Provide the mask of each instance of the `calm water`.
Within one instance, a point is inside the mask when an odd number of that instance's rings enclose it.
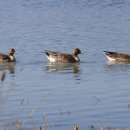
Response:
[[[17,53],[15,55],[17,59],[16,64],[0,64],[0,74],[4,69],[6,72],[6,79],[0,86],[0,128],[1,130],[10,128],[11,130],[15,130],[15,123],[17,119],[25,130],[32,130],[33,123],[38,128],[39,126],[43,126],[44,115],[45,113],[47,125],[53,130],[69,130],[74,124],[78,124],[82,130],[87,129],[89,125],[93,124],[97,129],[101,126],[107,127],[108,126],[114,129],[118,127],[124,128],[122,127],[130,128],[130,110],[128,106],[130,102],[130,65],[108,65],[102,51],[106,50],[121,51],[130,53],[130,0],[79,0],[32,0],[0,0],[0,52],[8,52],[8,48],[12,47],[16,49]],[[57,65],[49,63],[44,53],[40,53],[45,49],[67,52],[71,53],[75,47],[79,47],[85,54],[80,56],[81,63],[77,64],[63,64]]]

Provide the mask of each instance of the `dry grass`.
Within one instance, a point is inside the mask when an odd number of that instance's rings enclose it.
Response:
[[[44,124],[43,128],[41,126],[38,129],[36,127],[34,127],[36,125],[33,123],[32,130],[51,130],[52,129],[47,126],[46,114],[44,113],[43,125]],[[86,127],[86,129],[85,130],[113,130],[112,128],[108,127],[107,128],[104,128],[104,127],[100,127],[100,129],[95,128],[93,124],[89,125],[88,128]],[[17,130],[24,130],[18,121],[16,121],[16,127],[17,127]],[[79,125],[74,125],[70,130],[80,130]],[[115,130],[130,130],[128,128],[117,128]],[[69,130],[69,129],[68,130]]]
[[[43,129],[40,125],[39,129],[34,128],[36,129],[31,129],[34,130],[51,130],[46,128],[48,127],[46,126],[45,125]],[[79,127],[79,125],[75,125],[69,130],[80,130]],[[20,125],[18,121],[16,122],[17,130],[23,130],[23,129]],[[100,130],[111,130],[111,128],[109,127],[106,128],[102,127],[101,126]],[[96,129],[92,124],[91,127],[90,126],[88,130],[96,130]],[[116,128],[118,129],[114,129],[117,130],[130,130],[127,128]],[[98,128],[97,130],[99,130]]]
[[[18,119],[16,122],[16,126],[18,130],[23,130],[19,122],[18,123]]]

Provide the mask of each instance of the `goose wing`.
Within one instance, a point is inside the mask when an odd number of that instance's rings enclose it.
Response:
[[[72,56],[74,55],[62,53],[58,52],[50,51],[45,51],[45,52],[47,56],[52,58],[56,61],[57,61],[61,62],[59,61],[66,62],[76,62],[75,58]]]
[[[5,60],[10,61],[10,57],[8,55],[1,53],[0,54],[0,58],[1,60]]]
[[[73,55],[69,54],[63,54],[63,53],[58,56],[59,61],[70,62],[76,62],[75,57],[74,59]]]

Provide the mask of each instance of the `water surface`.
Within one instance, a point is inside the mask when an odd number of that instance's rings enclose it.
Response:
[[[114,129],[119,127],[124,128],[130,128],[130,109],[127,107],[130,102],[129,88],[130,65],[126,64],[108,65],[106,61],[105,56],[101,53],[105,50],[108,50],[126,52],[130,53],[129,49],[130,45],[130,0],[92,0],[94,1],[86,0],[62,0],[64,1],[56,0],[24,0],[20,1],[14,0],[0,0],[0,52],[8,52],[8,48],[12,47],[16,49],[16,55],[17,60],[16,64],[0,64],[0,72],[6,71],[6,79],[0,86],[0,128],[3,129],[7,128],[14,129],[16,120],[18,120],[24,129],[25,130],[32,130],[33,123],[38,128],[39,126],[43,126],[44,114],[46,117],[47,125],[53,130],[70,129],[74,124],[78,124],[81,129],[85,129],[92,124],[97,128],[101,126],[108,127],[108,126]],[[71,53],[75,47],[79,47],[85,54],[79,56],[81,61],[79,64],[50,64],[43,53],[44,49],[52,50]]]

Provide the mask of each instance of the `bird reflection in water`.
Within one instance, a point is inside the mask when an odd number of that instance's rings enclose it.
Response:
[[[14,62],[10,62],[8,63],[0,63],[0,71],[8,70],[10,74],[14,74],[15,72],[15,68],[14,70],[15,63]]]
[[[78,74],[76,73],[79,73],[79,63],[55,63],[49,62],[47,66],[46,65],[46,70],[49,72],[53,72],[51,73],[56,72],[70,73]]]
[[[130,62],[120,61],[107,61],[107,65],[130,65]]]
[[[15,86],[13,82],[12,81],[9,85],[8,83],[6,84],[5,85],[4,81],[6,78],[6,71],[10,70],[9,71],[10,74],[14,74],[15,70],[14,72],[14,65],[16,64],[12,63],[0,63],[0,118],[1,120],[0,125],[3,125],[4,120],[6,111],[6,106],[8,105],[8,101],[10,94],[12,91],[13,89],[14,91],[14,86]],[[7,122],[7,125],[9,122],[11,121]]]
[[[81,71],[79,65],[81,63],[55,63],[49,62],[46,67],[46,71],[49,73],[53,73],[51,74],[55,73],[62,74],[70,74],[68,75],[73,74],[73,77],[76,82],[74,83],[79,84],[80,84],[81,80],[80,75],[81,75]]]

